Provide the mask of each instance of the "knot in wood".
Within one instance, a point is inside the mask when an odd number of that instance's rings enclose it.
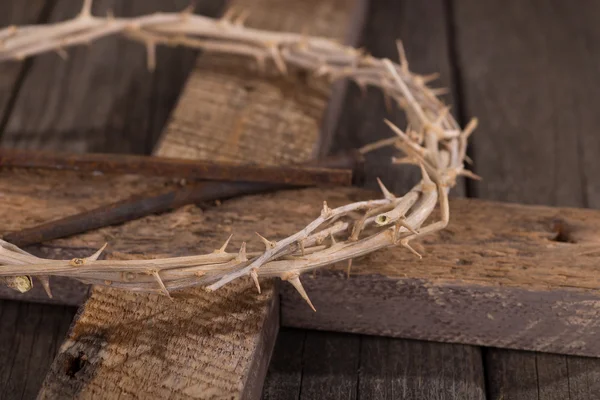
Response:
[[[69,263],[70,265],[75,266],[81,266],[85,264],[85,260],[81,258],[73,258]]]

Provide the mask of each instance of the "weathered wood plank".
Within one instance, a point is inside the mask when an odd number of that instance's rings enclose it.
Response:
[[[474,400],[485,399],[485,389],[483,367],[479,348],[472,346],[456,345],[419,341],[363,336],[361,343],[361,354],[358,391],[361,399],[457,399]]]
[[[307,333],[302,360],[303,364],[300,400],[323,399],[342,400],[349,399],[353,400],[357,399],[358,373],[360,357],[360,335],[338,334],[312,331]]]
[[[2,300],[0,300],[0,399],[33,399],[38,391],[62,340],[64,339],[76,309],[71,307],[52,306]]]
[[[598,288],[600,284],[597,273],[600,215],[599,211],[533,206],[523,206],[472,200],[456,199],[451,204],[452,220],[447,230],[423,239],[417,247],[425,255],[422,261],[400,248],[377,252],[355,261],[350,279],[345,276],[345,266],[317,272],[316,277],[306,276],[304,284],[319,312],[314,313],[292,292],[285,286],[282,306],[283,324],[292,326],[424,339],[585,355],[600,355],[596,339]],[[274,238],[284,237],[303,226],[312,210],[318,210],[323,199],[333,206],[359,199],[372,198],[375,194],[357,189],[314,189],[251,197],[224,203],[218,210],[201,213],[193,208],[159,217],[151,217],[120,227],[111,227],[53,243],[63,248],[91,249],[95,245],[109,241],[113,253],[186,254],[216,247],[234,227],[241,232],[238,240],[251,238],[253,230],[264,230]],[[11,188],[22,194],[25,189],[8,177],[0,182],[8,204],[16,204],[9,199]],[[284,206],[286,210],[285,224],[270,211]],[[45,199],[49,204],[66,194],[52,191]],[[77,176],[72,175],[73,181],[63,183],[72,187],[78,185]],[[35,191],[33,175],[28,182],[33,198]],[[556,231],[555,220],[561,220],[562,234]],[[153,242],[157,235],[163,237],[164,244]],[[164,226],[174,226],[167,236],[164,232]],[[573,259],[573,254],[587,254]],[[42,180],[49,183],[48,173]]]
[[[41,398],[70,397],[87,398],[91,397],[112,398],[123,395],[144,398],[168,397],[183,398],[259,398],[278,327],[278,304],[275,287],[267,282],[261,295],[255,295],[249,280],[242,280],[217,293],[207,293],[201,289],[185,291],[172,302],[160,296],[142,294],[138,295],[97,287],[81,310],[40,394]],[[190,79],[171,122],[154,154],[167,156],[175,151],[178,156],[235,161],[253,161],[258,157],[264,162],[301,161],[315,155],[320,121],[325,113],[328,90],[318,91],[297,80],[266,80],[247,69],[247,61],[205,56],[199,62]],[[310,3],[257,0],[236,2],[232,5],[252,8],[250,25],[264,28],[299,31],[305,26],[320,34],[340,38],[348,25],[354,2],[344,0]],[[167,215],[142,219],[117,229],[116,234],[124,239],[134,224],[136,246],[127,240],[116,240],[116,244],[129,252],[136,247],[143,253],[187,254],[190,248],[186,237],[198,235],[198,229],[190,231],[189,220],[184,216],[185,226],[174,227],[169,221],[176,212]],[[202,221],[206,231],[217,231],[216,227],[226,228],[230,217],[213,211],[215,219]],[[232,123],[237,124],[239,136],[221,141],[215,133]],[[73,363],[86,365],[71,376],[66,376],[63,365]],[[145,225],[152,219],[159,221],[163,232],[150,233]],[[218,245],[205,239],[194,251],[208,251]],[[248,239],[253,236],[254,227],[246,233],[236,229],[237,237]],[[247,143],[269,151],[246,151]],[[265,132],[267,128],[273,145],[265,146]],[[201,212],[193,207],[179,211],[186,212]],[[313,13],[315,7],[322,11],[316,19]],[[264,234],[276,236],[268,227]],[[219,141],[217,148],[209,147]],[[197,118],[199,111],[205,118]]]
[[[279,332],[264,384],[262,400],[295,400],[299,399],[302,380],[302,358],[304,350],[304,346],[307,333],[303,330],[289,329],[283,328]]]
[[[65,61],[55,54],[44,54],[32,59],[30,69],[24,79],[5,127],[1,143],[5,147],[83,152],[96,151],[134,153],[149,153],[162,129],[177,98],[188,73],[193,68],[196,52],[188,49],[158,48],[157,53],[158,64],[154,73],[147,70],[144,46],[122,38],[111,37],[87,47],[82,47],[69,51],[69,59]],[[168,2],[140,0],[131,1],[97,0],[93,2],[93,13],[105,15],[110,9],[118,16],[130,16],[159,11],[178,11],[190,5],[188,0],[177,0]],[[50,16],[50,21],[58,21],[73,17],[81,3],[70,0],[57,0]],[[223,1],[198,1],[196,12],[215,16],[223,6]]]
[[[559,1],[541,2],[504,1],[502,6],[474,1],[463,1],[454,3],[454,21],[458,61],[462,77],[465,112],[480,117],[480,133],[473,137],[475,169],[485,180],[476,187],[476,194],[484,198],[529,203],[600,208],[600,193],[598,181],[591,172],[599,169],[600,165],[596,156],[600,143],[596,131],[600,120],[594,106],[600,101],[599,93],[591,89],[596,78],[599,59],[595,50],[600,34],[593,16],[600,12],[599,3],[590,1],[580,2],[575,9]],[[581,359],[535,354],[519,354],[489,349],[487,370],[491,398],[527,399],[537,394],[539,399],[568,398],[597,398],[599,391],[594,387],[600,368],[599,360],[585,359],[586,369],[573,372],[568,363],[579,364]],[[583,310],[576,308],[571,311],[574,316]]]

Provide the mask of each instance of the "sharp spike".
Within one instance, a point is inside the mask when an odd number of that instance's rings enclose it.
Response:
[[[422,255],[415,250],[415,249],[411,247],[408,240],[406,239],[402,240],[401,239],[400,243],[402,246],[406,248],[420,259],[422,259]]]
[[[462,133],[465,139],[468,139],[475,129],[477,128],[478,124],[478,119],[473,117],[464,129]]]
[[[381,191],[382,191],[383,194],[385,199],[392,201],[397,198],[396,197],[396,196],[389,191],[380,179],[381,178],[377,177],[377,181]]]
[[[423,84],[426,84],[436,80],[440,77],[440,74],[438,73],[434,73],[427,75],[423,75],[419,76],[420,80]]]
[[[401,68],[404,73],[408,73],[409,71],[409,66],[404,47],[401,40],[396,40],[396,45],[399,57],[400,64]]]
[[[260,284],[258,279],[258,275],[256,271],[256,269],[252,269],[250,273],[250,275],[253,280],[259,294],[261,293],[261,289]]]
[[[404,218],[400,218],[395,222],[396,226],[396,235],[398,234],[400,227],[404,227],[412,233],[414,234],[418,234],[418,233],[413,227],[408,224]]]
[[[459,172],[459,175],[464,176],[471,179],[481,181],[482,179],[482,177],[476,174],[469,170],[464,169]]]
[[[246,252],[246,242],[243,242],[237,255],[236,260],[240,262],[243,262],[248,260]]]
[[[396,157],[392,157],[392,164],[406,164],[417,165],[419,164],[417,160],[412,157],[407,156],[405,157],[398,158]]]
[[[221,23],[228,23],[233,19],[237,12],[235,5],[227,9],[223,15],[220,20]]]
[[[225,251],[233,236],[233,232],[226,240],[223,245],[219,249],[214,251],[214,253],[225,253]],[[245,244],[244,245],[245,247]]]
[[[184,16],[190,15],[194,13],[196,6],[195,2],[193,1],[181,11],[180,14]]]
[[[303,287],[298,274],[294,274],[293,276],[287,279],[286,280],[292,284],[292,285],[298,292],[301,296],[308,304],[312,310],[316,312],[316,310],[309,298],[304,288]]]
[[[107,246],[108,243],[105,243],[100,249],[90,256],[85,259],[91,261],[96,261],[100,256]]]
[[[267,250],[270,249],[274,248],[276,245],[276,243],[268,240],[257,232],[255,232],[256,234],[266,246]]]
[[[331,208],[329,208],[326,201],[323,202],[323,207],[320,214],[322,218],[328,218],[331,216],[332,212]]]
[[[336,244],[337,243],[334,237],[333,233],[330,233],[330,239],[332,243],[332,246]]]
[[[298,242],[300,247],[302,257],[303,256],[305,256],[305,251],[304,240],[301,240]]]
[[[419,163],[420,169],[421,167],[422,178],[425,184],[429,185],[433,185],[434,184],[429,175],[423,163]]]
[[[45,291],[47,295],[51,300],[53,297],[50,286],[49,276],[37,276],[37,277]]]
[[[250,14],[249,10],[245,9],[240,12],[240,13],[235,19],[233,22],[233,24],[239,26],[243,26],[245,22],[248,18],[250,15]]]
[[[281,56],[279,49],[277,45],[273,45],[269,47],[269,51],[277,68],[282,75],[287,75],[287,68],[285,62]]]
[[[82,8],[79,14],[79,17],[82,18],[86,18],[91,16],[92,2],[92,0],[84,0]]]
[[[353,261],[353,259],[349,259],[347,265],[347,278],[349,278],[350,277],[351,269]]]
[[[448,88],[432,88],[434,89],[430,89],[430,91],[433,95],[438,96],[446,95],[450,93],[450,89]]]
[[[152,270],[151,273],[152,274],[159,285],[162,291],[169,299],[173,300],[168,290],[164,284],[164,283],[160,277],[158,270]]]
[[[146,47],[147,63],[147,67],[148,71],[153,72],[155,71],[156,63],[156,46],[154,42],[150,40],[149,40],[145,43]]]

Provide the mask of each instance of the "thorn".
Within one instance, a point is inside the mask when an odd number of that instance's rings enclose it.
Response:
[[[79,14],[79,18],[86,18],[91,17],[92,1],[93,0],[84,0],[82,8]]]
[[[330,217],[332,213],[332,209],[328,207],[327,203],[325,200],[323,203],[323,207],[320,214],[321,217],[326,219]]]
[[[263,54],[257,54],[259,53],[255,54],[255,57],[257,64],[259,72],[264,74],[266,71],[266,64],[265,55]]]
[[[287,75],[287,68],[285,62],[281,56],[281,55],[278,48],[276,44],[269,46],[269,51],[277,68],[282,75]]]
[[[337,243],[334,237],[333,233],[330,233],[330,239],[332,243],[332,247],[333,246]]]
[[[418,163],[418,161],[411,157],[407,156],[405,157],[398,158],[396,157],[392,157],[392,161],[391,159],[392,164],[406,164],[417,165]]]
[[[410,251],[420,259],[422,259],[422,255],[420,254],[410,246],[409,241],[406,239],[404,239],[400,242],[402,246],[406,248]]]
[[[241,262],[247,261],[248,259],[246,253],[246,242],[243,242],[241,246],[237,256],[236,257],[236,261]]]
[[[434,185],[434,184],[429,175],[423,163],[419,163],[420,169],[421,167],[422,178],[425,184],[428,185]]]
[[[233,20],[233,24],[239,26],[244,26],[244,24],[250,15],[250,11],[246,9],[243,9],[240,14]]]
[[[230,21],[232,21],[236,13],[236,7],[231,7],[227,9],[223,15],[220,20],[220,22],[226,24],[230,23]]]
[[[225,251],[233,236],[233,232],[226,240],[223,245],[219,249],[214,251],[214,253],[225,253]],[[245,244],[242,245],[245,246]]]
[[[99,258],[101,254],[105,249],[106,248],[108,243],[105,243],[100,249],[90,256],[86,258],[86,260],[95,261]]]
[[[419,76],[420,80],[423,84],[426,84],[436,80],[440,77],[440,74],[438,73],[431,73],[433,74]]]
[[[330,73],[330,68],[326,65],[322,65],[315,70],[314,75],[317,77],[322,77]]]
[[[63,61],[66,61],[68,58],[68,53],[64,50],[66,49],[60,48],[56,48],[55,51]]]
[[[462,169],[459,173],[459,175],[464,176],[471,179],[479,181],[483,180],[482,179],[482,177],[472,172],[473,171]]]
[[[50,286],[49,277],[50,276],[37,276],[37,277],[45,291],[45,292],[50,299],[54,298],[53,297]]]
[[[347,265],[347,278],[350,278],[350,274],[352,265],[353,259],[349,259]]]
[[[389,191],[380,179],[378,176],[376,179],[383,194],[385,199],[392,201],[397,198],[396,197],[396,196]]]
[[[399,57],[400,63],[401,68],[403,73],[408,73],[409,71],[409,66],[404,47],[401,40],[396,40],[396,45]]]
[[[387,112],[390,113],[392,112],[392,106],[391,99],[386,90],[384,89],[382,89],[382,93],[384,98],[384,104]]]
[[[446,95],[450,93],[450,89],[448,88],[432,88],[434,89],[430,89],[430,91],[433,95],[437,96],[441,96]]]
[[[305,251],[304,240],[301,240],[298,242],[300,247],[302,257],[303,256],[305,256]]]
[[[303,287],[298,275],[297,273],[292,276],[286,279],[283,279],[291,283],[294,288],[298,291],[301,296],[308,304],[313,311],[316,312],[316,310],[309,298],[304,288]]]
[[[151,273],[154,277],[159,285],[164,294],[170,299],[173,300],[168,290],[164,284],[164,283],[160,277],[158,270],[152,270]]]
[[[274,242],[270,241],[261,235],[257,232],[255,232],[257,236],[262,240],[266,247],[268,249],[266,250],[274,248],[276,246],[276,242]]]
[[[108,9],[107,11],[106,18],[109,22],[113,22],[115,19],[114,13],[113,9]]]
[[[465,154],[464,159],[465,162],[470,165],[473,165],[473,161],[472,158]]]
[[[256,269],[252,269],[250,273],[250,275],[252,278],[259,294],[261,293],[261,289],[257,274]]]
[[[465,139],[468,139],[475,129],[477,128],[478,124],[478,119],[473,117],[464,129],[462,133]]]
[[[356,78],[355,77],[354,81],[357,85],[358,86],[361,93],[361,97],[364,99],[366,97],[367,93],[367,86],[365,81],[364,83],[364,80]]]
[[[404,227],[412,233],[414,234],[418,234],[418,233],[413,227],[408,224],[404,218],[401,218],[396,221],[396,235],[399,233],[400,227]]]
[[[196,6],[195,1],[191,1],[189,5],[184,8],[180,13],[182,16],[186,17],[194,13]]]

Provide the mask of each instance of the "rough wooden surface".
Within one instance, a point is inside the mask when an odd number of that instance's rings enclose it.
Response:
[[[29,303],[0,300],[0,360],[0,398],[5,400],[20,399],[34,399],[62,340],[64,339],[76,309],[71,307],[52,306]]]
[[[415,399],[450,399],[481,400],[485,399],[484,374],[478,347],[386,338],[384,339],[366,335],[362,340],[358,391],[361,399]]]
[[[597,154],[600,147],[597,131],[600,120],[595,106],[600,100],[593,83],[597,78],[599,32],[594,16],[600,12],[599,3],[592,1],[582,1],[575,9],[560,1],[536,2],[523,2],[516,0],[495,4],[472,1],[454,2],[455,47],[462,80],[463,103],[466,115],[478,115],[481,124],[472,144],[476,172],[485,178],[475,186],[475,194],[488,199],[540,204],[599,208],[600,204],[600,182],[594,172],[600,168]],[[600,399],[600,360],[503,351],[488,349],[486,353],[486,370],[490,399],[553,399],[557,398]]]
[[[194,398],[259,398],[278,325],[277,297],[274,287],[267,283],[261,295],[256,295],[249,280],[242,280],[221,291],[209,294],[200,289],[185,291],[172,302],[163,297],[131,294],[105,288],[96,288],[80,312],[40,394],[41,398],[73,396],[80,398],[112,398],[116,396]],[[262,162],[302,161],[314,155],[320,121],[326,109],[327,94],[308,87],[299,81],[285,82],[281,78],[278,86],[249,72],[241,61],[207,56],[201,58],[190,79],[171,122],[154,154],[165,156],[172,155],[233,161],[251,161],[260,156]],[[347,27],[352,10],[353,1],[291,3],[266,0],[262,1],[238,2],[232,5],[252,7],[251,25],[272,29],[299,30],[306,26],[321,34],[340,38]],[[207,215],[192,207],[181,210],[179,227],[168,222],[177,213],[138,220],[117,229],[115,233],[124,239],[129,231],[142,252],[179,254],[186,253],[186,236],[199,234],[198,229],[189,231],[194,218],[184,214],[193,209],[208,232],[222,226],[225,237],[229,220],[221,211],[213,212],[218,221],[206,219]],[[228,129],[233,121],[243,132],[239,138],[228,138],[209,151],[203,147],[218,137],[218,127]],[[237,145],[246,142],[272,150],[263,154]],[[250,231],[236,230],[236,237],[250,239],[256,226]],[[270,132],[269,139],[282,145],[264,146],[264,132],[267,128]],[[194,252],[211,250],[206,237],[201,245],[196,244]],[[64,364],[83,366],[73,374],[65,373]],[[132,243],[125,239],[115,241],[130,253]],[[148,230],[148,221],[155,219],[163,228]],[[323,9],[318,19],[310,19],[315,6]],[[96,243],[88,237],[80,237],[83,242]],[[265,234],[275,236],[275,232],[262,229]],[[218,64],[221,68],[217,74],[211,73]],[[240,92],[248,92],[248,96],[240,97]],[[198,118],[198,111],[206,117]]]

